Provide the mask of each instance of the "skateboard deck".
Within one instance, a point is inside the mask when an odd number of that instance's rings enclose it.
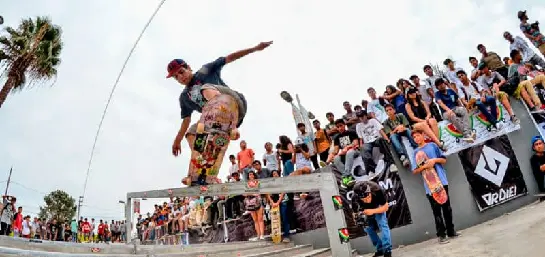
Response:
[[[422,175],[425,182],[430,190],[433,198],[436,202],[440,204],[444,204],[448,200],[448,196],[446,192],[440,179],[439,178],[435,169],[433,168],[422,171]],[[415,158],[418,165],[419,166],[423,165],[429,158],[424,151],[418,151]]]
[[[282,233],[280,215],[279,206],[275,207],[270,210],[271,220],[271,237],[273,242],[276,243],[280,243],[282,238]]]
[[[216,179],[220,169],[222,162],[231,139],[238,138],[238,131],[236,127],[238,120],[238,105],[235,99],[229,95],[224,94],[220,94],[207,102],[203,108],[201,117],[197,124],[197,131],[193,145],[190,163],[191,163],[188,175],[185,179],[184,184],[189,185],[194,184],[203,185],[216,183]]]

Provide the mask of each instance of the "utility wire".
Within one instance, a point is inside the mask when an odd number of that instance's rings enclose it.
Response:
[[[132,55],[136,47],[143,35],[146,30],[158,12],[165,2],[167,0],[161,0],[161,1],[152,15],[144,27],[136,40],[125,61],[120,72],[119,73],[114,83],[108,99],[107,103],[105,107],[94,139],[94,142],[92,147],[90,156],[86,173],[82,196],[85,196],[91,166],[93,159],[96,146],[97,142],[106,113],[112,99],[115,90],[128,62]]]

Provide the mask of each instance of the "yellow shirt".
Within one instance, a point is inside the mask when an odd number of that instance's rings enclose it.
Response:
[[[315,136],[317,148],[317,153],[321,153],[329,149],[330,147],[330,143],[325,133],[325,131],[324,129],[320,129],[320,130],[315,132]]]

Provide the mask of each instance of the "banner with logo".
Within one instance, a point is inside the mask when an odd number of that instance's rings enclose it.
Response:
[[[485,210],[527,194],[527,188],[515,154],[512,149],[508,136],[504,135],[499,137],[489,140],[480,145],[474,146],[458,153],[461,162],[472,192],[480,211]]]
[[[140,213],[140,200],[138,199],[134,199],[133,202],[133,213]]]
[[[352,174],[357,181],[362,181],[371,180],[379,184],[385,191],[389,205],[389,209],[387,214],[389,226],[391,229],[411,224],[412,220],[409,208],[401,180],[397,172],[397,167],[393,164],[393,160],[390,154],[386,157],[380,153],[379,149],[376,147],[373,155],[377,167],[374,172],[368,174],[365,170],[364,163],[361,158],[356,158],[352,170]],[[353,216],[353,212],[350,205],[353,196],[353,192],[350,188],[344,189],[339,186],[340,195],[343,202],[343,209],[350,238],[355,238],[366,235],[361,227],[357,226]],[[338,183],[340,186],[342,174],[333,164],[332,168]],[[381,147],[388,148],[386,144]]]
[[[531,114],[534,121],[536,127],[539,133],[542,137],[545,137],[545,112],[536,112]],[[531,138],[530,135],[529,138]],[[533,134],[532,136],[534,136]]]

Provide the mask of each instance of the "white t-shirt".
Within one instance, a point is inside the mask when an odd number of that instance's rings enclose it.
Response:
[[[468,98],[471,98],[480,99],[481,96],[479,92],[482,92],[483,88],[479,83],[473,82],[471,84],[470,82],[468,86],[464,85],[461,83],[460,84],[458,87],[458,96],[466,98],[463,96],[467,95],[464,93],[467,93]],[[478,88],[478,92],[477,90]]]
[[[91,230],[93,234],[98,234],[98,227],[95,222],[90,222]]]
[[[303,153],[296,153],[296,162],[295,164],[297,169],[300,169],[304,167],[308,167],[312,169],[312,164],[310,160],[306,158],[305,157]]]
[[[520,51],[521,54],[523,59],[523,63],[529,61],[535,54],[535,52],[530,48],[528,44],[524,39],[517,35],[514,39],[513,43],[510,44],[510,50],[516,50]]]
[[[456,73],[460,70],[463,70],[460,68],[455,68],[454,71],[448,70],[445,73],[445,75],[450,82],[452,83],[456,83],[457,86],[462,84],[461,83],[461,82],[459,78],[458,78]]]
[[[425,103],[430,103],[431,101],[431,99],[428,93],[428,85],[424,83],[417,86],[417,89],[419,93],[421,96],[422,101],[427,102]]]
[[[380,131],[383,127],[384,126],[375,119],[368,119],[367,123],[364,124],[363,122],[358,123],[356,129],[356,134],[357,132],[359,138],[363,139],[364,144],[365,143],[371,143],[373,142],[381,136]]]
[[[23,219],[22,226],[22,235],[29,235],[30,233],[30,228],[29,223],[31,222],[24,220]]]
[[[440,76],[435,75],[430,77],[429,77],[424,80],[427,85],[427,87],[432,89],[434,93],[435,94],[438,90],[436,86],[435,87],[435,82]]]
[[[298,139],[300,139],[307,145],[309,149],[309,153],[311,156],[315,155],[314,142],[314,134],[309,132],[307,132],[303,135],[298,136]]]
[[[233,163],[229,170],[229,175],[233,174],[234,173],[238,173],[238,168],[239,170],[238,164],[235,163],[234,165]]]
[[[497,72],[495,71],[491,71],[491,73],[488,77],[484,74],[481,75],[477,80],[478,83],[484,88],[489,89],[490,87],[493,83],[494,79],[500,80],[505,80],[505,78]]]
[[[266,162],[266,168],[272,171],[273,170],[278,170],[279,166],[277,159],[277,155],[274,151],[270,154],[264,153],[263,156],[263,160],[267,161]]]
[[[385,110],[383,106],[381,105],[380,104],[379,100],[378,98],[368,102],[367,111],[367,113],[374,113],[376,119],[378,119],[381,123],[385,121],[387,119],[387,115]]]

